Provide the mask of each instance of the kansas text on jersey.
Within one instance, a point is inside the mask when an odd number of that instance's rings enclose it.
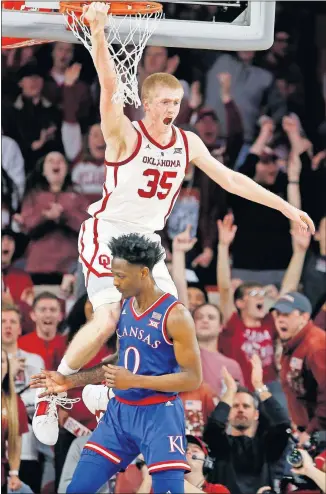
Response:
[[[168,315],[172,308],[180,302],[170,294],[163,294],[158,300],[141,315],[137,314],[134,308],[134,298],[126,300],[123,305],[116,333],[119,341],[119,353],[118,366],[123,366],[135,374],[156,376],[181,372],[175,357],[173,345],[167,333],[166,326]],[[135,405],[161,403],[175,398],[178,393],[164,393],[153,390],[133,388],[128,390],[113,389],[116,397],[121,402]]]

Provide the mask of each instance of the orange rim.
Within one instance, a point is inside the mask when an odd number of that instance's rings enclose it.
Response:
[[[17,0],[13,0],[9,1],[10,0],[5,0],[1,2],[1,8],[5,10],[12,10],[26,12],[33,10],[35,10],[35,8],[29,7],[26,6],[26,1]],[[45,13],[49,13],[53,11],[53,9],[45,8],[38,8],[37,11],[40,12]]]
[[[4,49],[9,49],[22,48],[22,47],[38,45],[41,44],[50,43],[53,41],[27,38],[2,37],[1,40],[1,48]]]
[[[114,1],[110,3],[110,7],[109,14],[116,15],[131,15],[142,14],[142,15],[162,12],[163,7],[161,3],[155,2],[148,2],[142,1],[138,2],[128,1]],[[60,2],[60,12],[64,14],[68,13],[73,11],[80,16],[83,12],[83,8],[86,4],[92,2],[79,2],[74,1],[70,2]]]

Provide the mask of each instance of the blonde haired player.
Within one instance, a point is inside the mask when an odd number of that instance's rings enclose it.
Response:
[[[73,374],[93,358],[104,343],[114,332],[119,315],[121,295],[115,287],[110,265],[109,239],[128,233],[146,234],[153,240],[160,240],[154,232],[163,228],[177,198],[189,160],[197,166],[213,180],[229,192],[278,210],[302,228],[314,231],[314,224],[307,214],[295,208],[282,199],[263,188],[247,177],[227,168],[211,156],[201,139],[192,132],[185,132],[172,125],[179,111],[183,93],[182,86],[174,76],[163,73],[153,74],[143,81],[141,96],[146,117],[140,122],[132,122],[123,114],[123,103],[111,102],[118,83],[114,63],[107,48],[104,29],[110,4],[94,2],[84,8],[85,19],[90,23],[92,42],[92,56],[97,72],[101,89],[100,106],[102,132],[106,143],[106,177],[102,200],[90,206],[88,211],[91,216],[82,226],[79,239],[79,252],[88,293],[94,312],[93,319],[80,330],[71,343],[58,369],[64,375]],[[36,437],[42,442],[53,446],[58,439],[57,404],[64,404],[64,396],[51,395],[50,397],[38,399],[33,425]],[[153,276],[160,289],[177,297],[176,289],[163,260],[154,268]]]

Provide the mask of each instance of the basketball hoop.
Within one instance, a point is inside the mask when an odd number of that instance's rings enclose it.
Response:
[[[162,4],[154,2],[113,1],[109,3],[110,9],[108,15],[108,21],[106,34],[107,46],[115,65],[118,84],[112,99],[113,103],[133,104],[137,107],[141,105],[138,91],[137,68],[148,40],[154,31],[158,22],[163,17]],[[60,11],[63,15],[67,26],[91,53],[92,48],[91,33],[88,22],[84,17],[83,10],[84,2],[60,2]],[[124,38],[120,35],[122,24],[127,25],[127,34]],[[112,47],[117,44],[117,51]]]

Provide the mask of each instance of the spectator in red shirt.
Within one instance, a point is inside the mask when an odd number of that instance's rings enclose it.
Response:
[[[57,368],[66,350],[66,339],[61,335],[57,333],[58,326],[63,317],[59,298],[51,292],[43,292],[35,298],[33,305],[33,309],[31,317],[35,324],[35,330],[30,334],[20,337],[18,341],[18,346],[23,350],[40,355],[44,361],[46,369],[50,369]]]
[[[62,154],[57,152],[50,152],[44,159],[29,178],[26,188],[26,195],[23,202],[21,215],[16,215],[16,220],[20,222],[22,228],[31,238],[28,251],[26,270],[34,275],[57,273],[60,277],[60,283],[62,275],[68,272],[77,264],[78,254],[77,244],[78,232],[82,223],[87,217],[86,210],[89,202],[74,189],[66,160]]]
[[[308,298],[296,292],[290,292],[280,297],[271,309],[274,317],[277,330],[283,345],[283,352],[281,362],[281,382],[286,395],[292,421],[299,430],[300,444],[306,443],[314,431],[326,430],[326,333],[314,325],[310,318],[312,310],[311,304]]]
[[[212,304],[204,304],[196,309],[193,313],[197,338],[200,350],[203,373],[203,378],[210,386],[219,397],[223,389],[222,368],[226,367],[235,380],[242,384],[244,383],[243,376],[240,366],[236,361],[221,354],[218,350],[218,342],[221,331],[221,314],[219,308]]]
[[[278,378],[277,363],[277,351],[279,344],[277,333],[271,314],[266,313],[267,289],[255,281],[242,284],[233,293],[231,279],[229,252],[229,247],[235,236],[237,228],[233,223],[233,217],[230,213],[222,221],[218,221],[219,238],[218,253],[217,274],[220,298],[220,307],[223,315],[224,329],[220,337],[219,343],[221,352],[225,355],[236,360],[240,365],[243,372],[245,385],[252,391],[251,374],[251,359],[254,354],[258,355],[262,362],[264,373],[264,381],[274,396],[286,410],[286,400]],[[308,246],[307,242],[301,245],[301,239],[293,238],[294,251],[291,261],[284,277],[280,293],[284,293],[292,289],[296,289],[300,279],[306,251]]]
[[[15,392],[13,377],[10,370],[9,360],[6,352],[2,350],[1,368],[2,382],[2,388],[1,399],[2,403],[1,418],[1,466],[2,492],[6,492],[7,488],[15,491],[21,488],[23,484],[19,478],[19,473],[22,439],[22,434],[28,432],[28,426],[27,415],[24,404],[20,398]],[[8,456],[6,454],[8,444]]]

